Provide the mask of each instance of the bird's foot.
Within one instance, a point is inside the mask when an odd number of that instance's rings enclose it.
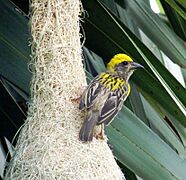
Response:
[[[100,133],[96,134],[95,138],[96,136],[96,139],[98,139],[104,140],[105,139],[104,136],[104,126],[105,125],[101,124],[101,129]]]
[[[95,138],[96,136],[96,139],[98,139],[104,140],[104,138],[103,134],[99,133],[100,134],[96,134]]]
[[[82,87],[84,88],[78,88],[77,91],[78,96],[80,93],[80,96],[75,97],[73,98],[74,97],[70,98],[71,102],[76,103],[78,103],[79,105],[81,98],[81,96],[86,88],[86,86]]]
[[[76,103],[78,103],[79,105],[81,98],[81,96],[75,98],[71,98],[71,102]]]

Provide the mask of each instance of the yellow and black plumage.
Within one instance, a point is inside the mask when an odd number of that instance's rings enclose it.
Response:
[[[103,124],[108,125],[118,113],[121,109],[124,102],[130,93],[130,86],[128,82],[129,79],[132,74],[137,68],[142,67],[140,64],[133,62],[132,58],[131,58],[125,54],[116,54],[110,61],[107,66],[107,71],[100,74],[93,79],[90,83],[87,88],[84,92],[81,98],[79,109],[87,109],[87,116],[83,124],[79,133],[79,137],[81,141],[87,142],[88,141],[92,141],[93,137],[93,132],[95,125],[99,125],[103,123]]]

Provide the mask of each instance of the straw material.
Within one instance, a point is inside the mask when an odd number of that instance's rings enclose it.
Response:
[[[78,138],[78,134],[85,115],[78,108],[78,103],[71,100],[80,96],[85,85],[86,87],[86,81],[82,61],[82,56],[79,29],[79,15],[82,10],[80,0],[32,0],[31,5],[32,12],[31,17],[32,51],[32,60],[30,64],[33,75],[31,85],[31,99],[29,105],[28,115],[25,124],[20,133],[16,147],[14,156],[7,170],[5,179],[18,180],[30,180],[37,179],[48,180],[69,179],[67,180],[75,179],[79,180],[84,179],[94,179],[103,180],[101,179],[116,180],[123,179],[123,175],[120,170],[115,161],[111,151],[108,146],[106,140],[98,140],[94,138],[92,143],[82,143]]]

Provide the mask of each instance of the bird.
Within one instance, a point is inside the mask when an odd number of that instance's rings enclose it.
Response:
[[[124,102],[129,95],[131,90],[130,88],[129,79],[135,70],[139,68],[143,68],[143,66],[136,62],[134,62],[132,58],[126,54],[121,53],[115,55],[110,61],[107,65],[106,71],[99,74],[93,79],[87,87],[82,94],[80,98],[79,107],[80,110],[86,110],[86,117],[83,123],[79,132],[79,139],[84,142],[91,142],[93,139],[93,134],[95,126],[102,125],[102,126],[106,125],[106,126],[110,124],[114,118],[122,108]],[[103,127],[101,127],[101,132],[97,136],[98,138],[103,139]]]

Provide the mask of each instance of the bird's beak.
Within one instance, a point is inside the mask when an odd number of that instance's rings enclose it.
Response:
[[[133,69],[144,68],[142,65],[135,62],[132,62],[131,65],[131,69]]]

